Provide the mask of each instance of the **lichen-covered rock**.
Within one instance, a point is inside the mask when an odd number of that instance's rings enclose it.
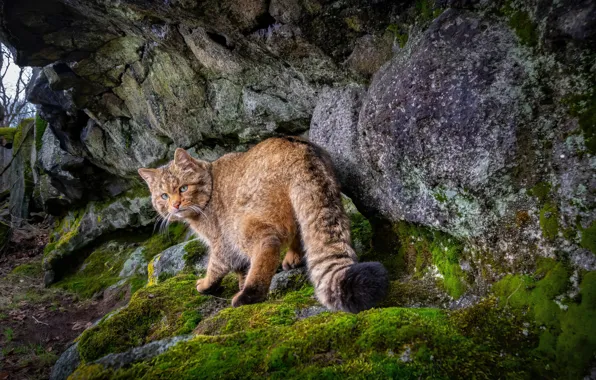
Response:
[[[147,274],[147,263],[143,254],[143,247],[139,247],[131,253],[127,260],[124,263],[122,269],[119,274],[119,277],[125,278],[137,275],[146,276]]]
[[[109,202],[103,203],[90,202],[84,209],[71,212],[62,219],[50,237],[50,243],[46,246],[43,264],[46,273],[44,279],[47,286],[62,277],[66,263],[70,256],[91,243],[100,236],[119,230],[142,227],[153,223],[155,215],[150,199],[144,194],[127,193]]]
[[[272,295],[278,295],[287,293],[288,291],[301,289],[304,285],[308,284],[308,279],[307,275],[306,268],[298,268],[280,272],[273,276],[269,289],[269,293]]]
[[[154,284],[176,275],[186,269],[190,271],[198,273],[206,271],[208,260],[206,249],[199,240],[195,239],[190,241],[181,243],[168,248],[153,258],[149,265],[149,283]]]
[[[509,268],[522,269],[538,255],[553,255],[556,250],[568,252],[575,264],[587,269],[596,268],[596,256],[579,245],[581,234],[595,218],[594,197],[584,191],[594,171],[591,157],[582,141],[578,124],[561,101],[578,89],[565,85],[568,78],[549,75],[555,67],[565,67],[550,57],[531,54],[517,25],[471,12],[451,9],[446,11],[375,75],[368,92],[352,85],[322,93],[311,123],[310,138],[330,151],[348,193],[366,214],[394,222],[404,220],[442,230],[482,251],[488,251],[502,258]],[[543,84],[551,89],[548,94],[541,91]],[[577,73],[576,78],[581,82],[583,73]],[[545,104],[545,97],[556,100]],[[548,76],[549,84],[540,76]]]
[[[9,205],[10,219],[12,227],[20,227],[29,215],[29,211],[32,200],[34,180],[32,156],[34,153],[34,123],[32,119],[24,119],[16,128],[12,146],[13,158],[10,164],[10,173],[9,177],[10,187],[10,194]]]

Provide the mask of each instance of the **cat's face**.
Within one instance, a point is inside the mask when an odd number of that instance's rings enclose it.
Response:
[[[152,196],[152,203],[157,212],[163,217],[173,221],[199,217],[210,199],[212,186],[212,180],[209,163],[192,158],[187,152],[180,148],[175,151],[175,159],[165,166],[157,169],[139,169],[139,173],[149,186]]]

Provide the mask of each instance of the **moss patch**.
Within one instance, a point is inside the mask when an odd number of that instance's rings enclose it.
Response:
[[[11,275],[12,274],[20,275],[30,277],[37,278],[41,276],[42,272],[41,261],[37,261],[26,264],[23,264],[16,267],[11,271]]]
[[[357,315],[342,313],[326,313],[291,323],[283,318],[277,323],[270,323],[240,330],[244,325],[217,336],[200,335],[190,341],[181,343],[151,361],[135,364],[131,367],[113,372],[92,366],[80,368],[73,377],[84,374],[90,378],[116,377],[123,378],[256,378],[413,378],[483,378],[491,374],[498,374],[504,377],[517,377],[525,371],[527,359],[518,357],[506,348],[498,347],[491,340],[481,346],[475,335],[466,333],[446,312],[435,309],[416,309],[389,308],[370,310]],[[531,341],[518,330],[514,333],[521,335],[517,349]],[[499,329],[492,334],[499,334]]]
[[[164,233],[160,233],[153,236],[143,244],[144,248],[143,255],[147,262],[150,262],[155,256],[171,246],[178,244],[184,241],[187,231],[186,225],[179,223],[175,223],[168,226],[168,228]]]
[[[55,286],[74,293],[83,298],[88,298],[114,284],[120,280],[119,274],[122,269],[124,263],[129,256],[133,249],[125,249],[116,244],[108,243],[101,246],[92,252],[83,263],[79,271],[64,278],[53,286]]]
[[[559,229],[559,215],[557,207],[552,203],[548,202],[550,203],[546,203],[540,211],[540,224],[542,231],[544,237],[550,240],[553,240],[557,237]]]
[[[596,254],[596,222],[592,222],[590,227],[581,230],[581,238],[580,245],[584,248],[589,249],[592,253]]]
[[[494,293],[499,296],[501,305],[521,314],[528,313],[529,317],[537,324],[540,344],[532,351],[541,363],[551,363],[547,366],[535,366],[536,371],[545,377],[556,377],[557,373],[567,378],[581,378],[596,353],[596,324],[592,321],[596,320],[596,272],[584,273],[580,286],[580,294],[578,299],[566,299],[563,294],[569,286],[569,271],[563,264],[552,259],[544,259],[539,262],[537,271],[533,276],[523,275],[509,275],[494,285]]]
[[[400,222],[395,225],[394,230],[398,235],[402,245],[400,249],[401,254],[405,259],[409,272],[420,278],[425,274],[430,265],[435,265],[442,277],[438,281],[452,298],[458,298],[467,290],[466,275],[458,264],[463,251],[463,245],[455,238],[439,231],[434,230],[404,222]]]
[[[190,268],[196,264],[207,252],[207,248],[197,239],[190,242],[184,246],[185,253],[183,257],[185,261],[185,267]]]
[[[192,275],[179,275],[155,286],[150,286],[141,289],[133,295],[127,307],[111,317],[103,321],[97,326],[84,332],[79,339],[79,351],[84,361],[91,361],[99,358],[109,353],[122,352],[133,347],[145,344],[155,340],[191,332],[202,318],[198,308],[209,298],[196,292],[194,285],[196,281],[196,277]]]
[[[14,136],[16,132],[16,128],[8,127],[0,127],[0,138],[6,140],[4,141],[8,144],[12,144],[14,139]]]
[[[36,151],[38,151],[39,152],[42,146],[42,138],[48,124],[39,114],[36,114],[35,121],[35,141]]]

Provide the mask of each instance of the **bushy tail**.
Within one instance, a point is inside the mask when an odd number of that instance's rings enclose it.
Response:
[[[325,153],[318,147],[308,144],[306,165],[298,170],[290,190],[290,197],[299,226],[305,252],[306,261],[310,278],[315,287],[315,293],[320,302],[327,307],[334,310],[341,310],[355,313],[372,307],[385,296],[388,288],[388,277],[386,269],[379,262],[358,263],[356,255],[351,245],[350,228],[349,221],[343,209],[340,191],[329,160]]]

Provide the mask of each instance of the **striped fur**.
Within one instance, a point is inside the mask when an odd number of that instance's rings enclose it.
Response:
[[[265,298],[272,278],[279,265],[280,250],[286,246],[290,248],[283,262],[283,269],[295,268],[305,262],[318,299],[330,309],[357,312],[372,307],[385,296],[388,284],[387,273],[380,263],[358,263],[351,242],[349,221],[343,208],[339,186],[335,178],[330,160],[323,150],[305,140],[293,137],[267,139],[245,153],[226,155],[212,163],[196,160],[181,149],[177,149],[174,161],[161,169],[140,169],[139,173],[149,184],[155,209],[165,218],[187,222],[210,248],[210,258],[206,277],[198,281],[197,290],[203,293],[216,293],[223,277],[231,271],[237,272],[242,286],[232,302],[234,306],[259,302]],[[177,202],[182,203],[177,211],[171,207]],[[167,200],[160,198],[163,193],[169,194]],[[180,188],[185,185],[189,189],[181,193]]]

